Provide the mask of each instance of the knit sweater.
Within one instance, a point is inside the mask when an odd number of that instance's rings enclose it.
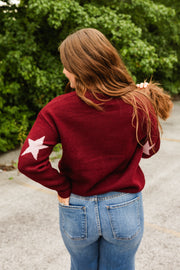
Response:
[[[57,97],[47,104],[40,112],[22,148],[19,158],[18,167],[21,172],[33,180],[49,188],[57,191],[60,196],[64,198],[69,197],[71,193],[83,196],[89,196],[106,193],[112,191],[131,193],[136,193],[143,189],[145,182],[145,178],[139,164],[142,157],[149,158],[158,151],[160,145],[160,141],[157,120],[154,112],[150,114],[152,126],[151,131],[152,146],[147,138],[143,111],[138,111],[139,119],[138,137],[143,146],[138,143],[136,137],[136,129],[132,122],[133,107],[123,101],[119,98],[114,98],[104,103],[102,112],[88,105],[77,96],[75,91]],[[63,154],[58,166],[59,170],[54,169],[49,161],[49,157],[54,147],[58,143],[62,143]]]

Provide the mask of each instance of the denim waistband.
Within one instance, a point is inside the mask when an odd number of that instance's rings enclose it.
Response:
[[[90,201],[99,201],[111,199],[117,197],[125,196],[130,195],[134,196],[135,194],[139,194],[142,192],[137,193],[133,193],[117,192],[108,192],[108,193],[96,195],[88,196],[82,196],[75,194],[71,193],[71,197],[76,199]]]

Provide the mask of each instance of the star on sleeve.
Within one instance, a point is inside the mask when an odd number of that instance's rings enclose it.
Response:
[[[147,155],[150,155],[150,151],[155,145],[154,143],[151,147],[148,140],[143,147],[143,153]]]
[[[45,137],[45,136],[42,137],[36,140],[28,139],[29,147],[20,155],[22,156],[26,154],[31,153],[35,160],[37,160],[38,154],[41,149],[44,149],[49,147],[45,145],[43,145],[43,144]]]

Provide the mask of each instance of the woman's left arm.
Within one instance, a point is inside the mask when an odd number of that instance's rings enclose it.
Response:
[[[58,133],[55,125],[51,117],[47,112],[43,110],[43,112],[40,112],[26,140],[22,148],[19,158],[18,167],[19,171],[26,175],[26,176],[48,188],[52,189],[57,191],[59,196],[63,198],[69,198],[71,191],[71,187],[70,183],[66,177],[60,172],[53,168],[52,167],[50,162],[49,157],[55,145],[60,142],[60,137]]]

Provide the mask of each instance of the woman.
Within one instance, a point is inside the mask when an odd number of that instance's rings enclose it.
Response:
[[[131,270],[135,269],[135,255],[143,235],[143,215],[142,196],[141,192],[144,187],[145,181],[143,173],[139,166],[141,158],[149,158],[158,151],[160,146],[159,125],[158,117],[165,120],[169,115],[172,105],[170,98],[162,89],[152,82],[136,85],[119,56],[116,50],[102,33],[95,29],[88,28],[79,30],[66,38],[59,47],[61,59],[64,68],[63,72],[70,81],[70,86],[76,90],[55,98],[44,107],[39,114],[23,146],[19,159],[19,170],[32,179],[49,188],[56,190],[58,194],[59,204],[61,233],[65,244],[71,256],[71,270]],[[59,171],[52,168],[49,161],[49,156],[53,148],[58,143],[62,144],[63,154],[59,164]]]

